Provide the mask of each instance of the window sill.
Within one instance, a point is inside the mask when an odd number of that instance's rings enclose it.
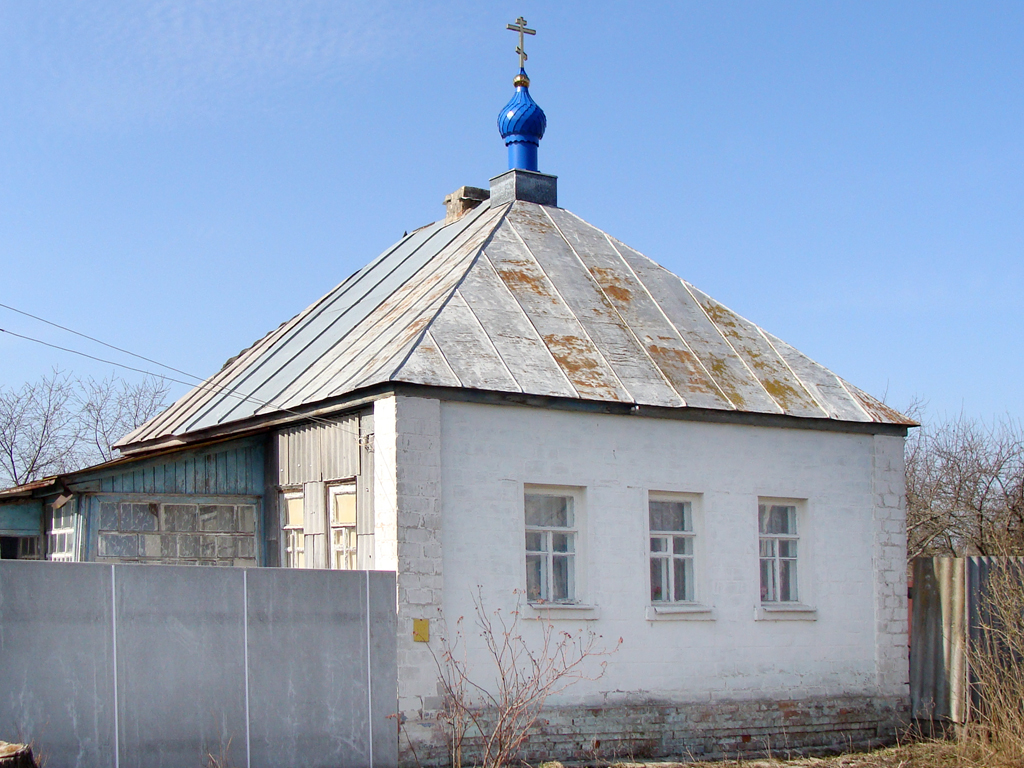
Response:
[[[714,607],[695,603],[693,604],[677,604],[649,605],[646,609],[646,617],[648,621],[715,621]]]
[[[546,620],[559,619],[596,620],[600,618],[600,606],[585,604],[541,603],[529,603],[525,608],[523,619],[541,619]]]
[[[817,621],[817,611],[814,607],[799,603],[765,603],[755,607],[755,621]]]

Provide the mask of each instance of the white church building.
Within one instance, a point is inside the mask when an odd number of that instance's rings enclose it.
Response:
[[[538,172],[535,154],[546,123],[522,70],[499,124],[509,149],[510,170],[494,178],[488,191],[466,186],[448,197],[447,219],[416,230],[314,304],[233,358],[222,370],[120,443],[124,459],[0,494],[0,534],[30,539],[35,518],[43,557],[68,560],[394,570],[398,573],[400,746],[403,763],[444,763],[448,748],[436,715],[443,704],[435,661],[441,635],[464,616],[470,667],[487,679],[487,657],[472,627],[476,595],[488,610],[512,611],[521,602],[520,626],[528,643],[548,623],[558,630],[594,632],[616,648],[592,674],[550,699],[523,755],[569,758],[714,754],[856,744],[893,738],[908,708],[903,446],[910,421],[633,249],[557,205],[556,177]]]

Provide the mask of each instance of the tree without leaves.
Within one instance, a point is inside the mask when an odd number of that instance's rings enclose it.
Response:
[[[20,390],[0,389],[0,477],[12,485],[19,485],[46,475],[67,470],[73,463],[80,432],[74,400],[76,382],[69,376],[54,368],[52,373],[33,383],[26,383]]]
[[[83,443],[84,455],[88,464],[94,461],[108,461],[115,457],[112,444],[144,423],[164,408],[169,386],[163,379],[148,377],[139,382],[134,383],[112,377],[98,381],[91,378],[80,381],[76,395],[79,406],[79,417],[83,431]]]
[[[911,558],[921,555],[961,556],[965,555],[1024,554],[1024,431],[1019,423],[1007,417],[988,424],[962,416],[934,426],[924,425],[907,439],[906,474],[908,554]]]
[[[92,378],[80,380],[56,369],[36,382],[25,383],[20,390],[0,389],[0,487],[23,484],[50,475],[109,460],[114,457],[111,444],[162,410],[170,387],[163,379],[148,377],[135,384],[112,377],[98,381]]]

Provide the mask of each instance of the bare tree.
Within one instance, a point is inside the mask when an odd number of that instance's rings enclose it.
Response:
[[[113,458],[111,444],[163,409],[170,386],[162,379],[149,376],[136,384],[112,377],[99,381],[92,379],[80,380],[54,368],[52,373],[22,386],[19,390],[0,388],[0,487],[23,484],[51,474],[69,471]]]
[[[1019,422],[1006,417],[989,424],[962,416],[934,425],[925,424],[908,438],[906,454],[908,553],[911,558],[920,555],[990,555],[999,553],[1024,554],[1024,433]]]
[[[55,368],[50,375],[43,376],[39,381],[25,384],[20,390],[0,390],[0,476],[12,485],[19,485],[46,475],[66,470],[73,464],[80,433],[75,397],[76,382],[67,374]]]
[[[163,379],[148,376],[139,382],[131,382],[111,376],[98,381],[92,378],[80,380],[77,395],[82,432],[84,464],[111,460],[114,456],[112,444],[141,425],[165,407],[165,401],[170,389],[169,384]]]

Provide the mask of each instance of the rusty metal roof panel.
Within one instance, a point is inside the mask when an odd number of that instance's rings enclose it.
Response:
[[[844,380],[840,379],[843,385],[857,401],[860,406],[865,410],[874,422],[894,424],[909,426],[918,426],[918,423],[880,401],[876,399]]]
[[[463,387],[511,392],[522,392],[521,388],[492,343],[479,319],[472,311],[460,292],[456,292],[431,325],[431,332],[449,366],[456,373]]]
[[[507,220],[515,230],[537,263],[554,284],[561,298],[570,309],[634,402],[665,407],[682,407],[685,403],[648,356],[631,331],[542,206],[516,202]]]
[[[913,423],[621,242],[564,210],[518,201],[509,206],[480,206],[453,224],[433,224],[415,231],[318,301],[228,362],[219,372],[120,443],[128,447],[265,414],[309,405],[371,385],[392,381],[679,408],[688,407],[903,425]]]
[[[773,348],[761,330],[755,325],[687,283],[687,288],[705,312],[757,379],[761,386],[786,414],[814,418],[826,418],[827,414],[816,402],[792,371]]]
[[[659,306],[666,317],[687,344],[703,367],[712,377],[718,389],[724,396],[733,410],[758,413],[782,413],[782,409],[762,388],[754,375],[699,305],[682,280],[672,273],[619,241],[611,239],[613,245]]]
[[[788,344],[771,334],[765,333],[771,344],[821,406],[827,410],[829,418],[847,421],[872,421],[866,411],[846,388],[841,379],[829,370],[815,362]]]
[[[484,253],[499,277],[522,308],[527,318],[536,329],[553,357],[580,397],[587,399],[633,402],[632,396],[622,384],[598,347],[589,336],[578,318],[564,300],[561,293],[527,247],[516,230],[505,221],[496,230]]]
[[[463,279],[458,292],[482,328],[507,369],[512,373],[520,390],[532,394],[575,398],[579,396],[566,377],[537,331],[506,285],[501,281],[485,254],[472,267]],[[415,355],[395,374],[395,380],[417,383],[430,383],[411,368]],[[447,308],[438,316],[438,322],[445,318]]]
[[[615,250],[606,234],[567,212],[559,209],[545,209],[573,251],[635,339],[673,389],[689,407],[731,409],[730,402],[670,321],[661,307],[620,254]]]
[[[432,386],[451,387],[455,388],[461,387],[462,383],[448,364],[447,360],[440,350],[429,329],[420,341],[402,363],[394,378],[401,381]]]

